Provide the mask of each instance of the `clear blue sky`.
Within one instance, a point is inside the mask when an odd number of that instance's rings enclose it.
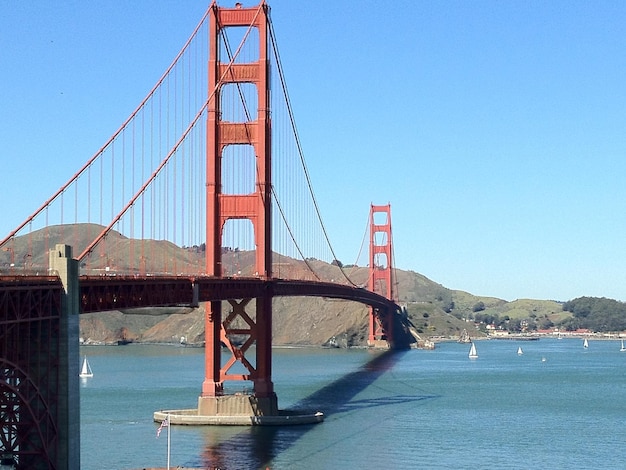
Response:
[[[355,260],[371,204],[391,203],[396,265],[401,269],[414,270],[447,287],[510,300],[525,298],[566,300],[585,295],[626,299],[626,1],[370,1],[324,0],[305,2],[276,0],[269,3],[298,128],[323,217],[339,258],[346,264]],[[0,157],[2,168],[0,233],[8,233],[57,189],[109,138],[156,82],[193,30],[209,3],[200,1],[75,2],[26,1],[0,4]]]

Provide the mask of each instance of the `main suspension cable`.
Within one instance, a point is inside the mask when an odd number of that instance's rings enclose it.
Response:
[[[305,176],[308,188],[312,199],[316,214],[327,244],[334,259],[338,260],[329,238],[327,231],[323,222],[317,201],[313,189],[301,144],[287,88],[279,54],[272,22],[271,19],[268,23],[270,31],[270,38],[275,56],[282,90],[287,108],[289,119],[293,132],[298,153]],[[343,268],[337,263],[344,278],[352,285],[356,287],[356,284],[348,277]]]

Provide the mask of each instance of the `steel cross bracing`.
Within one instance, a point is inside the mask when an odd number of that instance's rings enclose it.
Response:
[[[0,453],[14,456],[20,468],[55,468],[61,451],[59,447],[59,424],[63,422],[58,404],[61,382],[66,379],[59,367],[58,358],[60,353],[59,334],[60,306],[63,287],[57,277],[38,277],[4,278],[0,280]]]

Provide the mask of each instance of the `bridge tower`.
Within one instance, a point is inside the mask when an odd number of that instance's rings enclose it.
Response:
[[[369,289],[397,303],[397,291],[393,277],[392,254],[391,211],[390,204],[380,206],[372,204],[370,210],[370,230]],[[392,344],[393,322],[393,314],[384,312],[377,312],[370,306],[368,345],[375,348]]]
[[[214,3],[210,8],[208,83],[209,88],[206,153],[207,181],[206,185],[207,225],[206,275],[222,278],[222,246],[224,226],[230,219],[248,219],[252,224],[256,249],[256,276],[266,279],[272,278],[271,221],[271,135],[268,44],[268,20],[269,8],[265,3],[253,8],[244,8],[238,3],[235,8],[221,8]],[[235,414],[233,408],[241,409],[241,403],[234,403],[234,396],[227,397],[224,393],[224,380],[248,380],[254,383],[254,414],[277,414],[277,401],[271,378],[272,292],[266,290],[261,298],[229,300],[227,313],[222,310],[222,301],[212,301],[205,317],[206,347],[205,358],[205,375],[198,410],[201,415]],[[222,159],[227,146],[251,146],[256,160],[254,192],[247,194],[227,194],[223,192],[222,175]],[[242,122],[229,122],[222,120],[221,94],[225,86],[240,87],[243,83],[256,85],[257,94],[257,110],[250,110],[249,119]],[[224,43],[227,27],[252,28],[257,30],[259,47],[257,61],[244,63],[240,60],[226,57]],[[222,368],[221,344],[225,344],[233,355]],[[230,333],[249,337],[242,345],[234,345],[229,338]],[[256,342],[256,355],[254,364],[245,357],[247,349]],[[237,362],[248,371],[243,374],[230,373],[230,369]],[[253,306],[256,310],[254,315],[245,311]]]

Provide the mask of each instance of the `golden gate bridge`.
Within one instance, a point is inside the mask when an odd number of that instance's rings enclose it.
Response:
[[[395,288],[390,205],[370,205],[365,239],[369,233],[369,268],[358,279],[338,261],[321,218],[297,131],[267,3],[254,7],[221,8],[213,2],[169,68],[118,130],[59,190],[0,242],[0,453],[11,454],[23,468],[78,468],[80,416],[69,404],[78,397],[78,314],[132,308],[183,305],[205,308],[205,375],[194,420],[208,422],[280,423],[281,414],[272,381],[272,298],[282,296],[313,296],[357,301],[369,307],[368,344],[404,349],[412,340],[402,319]],[[252,395],[228,395],[225,382],[252,381]],[[320,266],[333,266],[331,275]]]

